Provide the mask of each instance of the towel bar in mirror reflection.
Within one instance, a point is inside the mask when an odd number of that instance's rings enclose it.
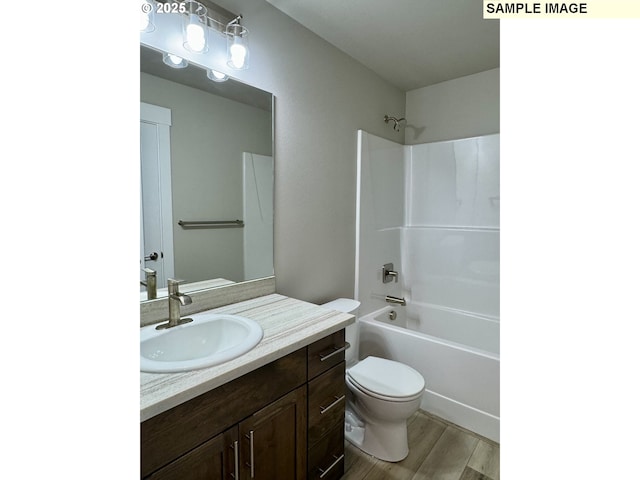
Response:
[[[241,220],[219,221],[185,221],[181,220],[177,223],[185,229],[204,228],[240,228],[244,227],[244,222]]]

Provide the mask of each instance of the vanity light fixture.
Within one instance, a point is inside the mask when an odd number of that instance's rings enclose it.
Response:
[[[193,0],[188,0],[184,2],[186,16],[183,21],[183,46],[188,50],[195,53],[206,53],[208,50],[208,43],[207,39],[208,33],[207,22],[207,10],[205,6],[198,2]]]
[[[188,62],[183,58],[176,55],[164,52],[163,55],[163,63],[173,68],[179,69],[184,68],[188,66]]]
[[[228,76],[225,74],[215,70],[211,69],[207,69],[207,77],[211,80],[215,82],[223,82],[227,80]]]
[[[242,70],[248,68],[248,60],[249,56],[248,43],[248,29],[240,24],[241,15],[227,24],[225,33],[227,37],[227,62],[228,66],[236,70]]]
[[[207,70],[207,77],[213,81],[220,82],[227,80],[228,76],[219,69],[226,70],[227,66],[234,70],[243,70],[248,68],[249,53],[248,44],[248,29],[239,23],[243,16],[227,10],[209,0],[187,0],[179,2],[168,0],[140,0],[142,5],[141,32],[159,30],[150,35],[141,35],[141,43],[164,52],[162,62],[173,68],[185,68],[190,62]],[[162,19],[156,18],[158,24],[154,26],[154,15],[156,11],[163,13]],[[176,39],[179,44],[167,43],[167,38]],[[193,54],[205,54],[199,60]],[[227,65],[223,67],[217,61],[226,61]],[[169,54],[167,49],[177,53]],[[188,51],[180,53],[182,48]]]
[[[141,32],[149,33],[155,30],[154,18],[155,10],[155,2],[152,0],[140,0],[140,12],[141,16],[140,18],[141,22],[140,29]]]

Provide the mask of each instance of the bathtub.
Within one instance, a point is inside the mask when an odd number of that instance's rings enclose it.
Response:
[[[358,318],[359,354],[360,359],[373,355],[405,363],[421,373],[427,383],[420,408],[426,411],[499,443],[499,321],[494,318],[485,317],[427,304],[410,303],[405,306],[388,306]]]

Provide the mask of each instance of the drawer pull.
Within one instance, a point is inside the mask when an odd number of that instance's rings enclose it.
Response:
[[[320,478],[322,478],[330,472],[339,462],[343,460],[344,456],[344,454],[343,454],[338,457],[337,458],[334,454],[335,461],[325,470],[318,468],[318,469],[320,473]]]
[[[336,349],[334,346],[334,351],[328,354],[324,355],[320,354],[320,361],[324,361],[338,354],[343,352],[347,349],[350,348],[350,344],[347,342],[345,342],[344,346],[341,347]]]
[[[326,407],[319,406],[321,410],[320,413],[323,414],[338,404],[343,400],[345,399],[345,394],[340,397],[334,396],[335,400],[331,404]]]

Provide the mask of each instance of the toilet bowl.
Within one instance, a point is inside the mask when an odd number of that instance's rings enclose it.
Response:
[[[425,385],[422,375],[414,369],[399,362],[373,356],[357,361],[357,323],[347,328],[347,337],[356,352],[348,352],[345,380],[348,390],[345,418],[345,436],[348,441],[366,453],[385,461],[396,462],[405,458],[409,451],[406,422],[419,408]],[[347,299],[339,299],[322,306],[355,315],[360,302]],[[356,327],[356,333],[349,331],[350,327]]]

